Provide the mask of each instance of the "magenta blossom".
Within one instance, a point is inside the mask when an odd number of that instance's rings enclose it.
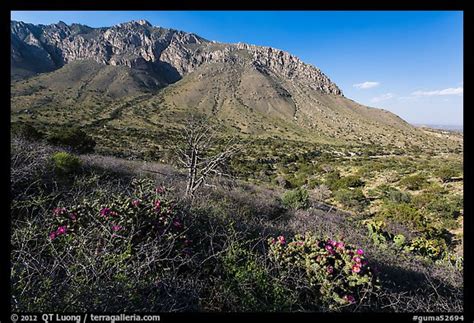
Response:
[[[333,266],[328,266],[327,268],[327,272],[331,274],[331,272],[332,274],[334,270]]]
[[[57,235],[55,231],[54,231],[50,233],[49,236],[50,239],[53,240],[57,237]]]
[[[351,295],[345,295],[343,298],[343,299],[352,304],[355,303],[355,298]]]
[[[336,246],[336,241],[330,239],[326,242],[329,244],[334,247]]]
[[[337,249],[343,249],[344,247],[344,243],[342,242],[337,242],[335,246]]]
[[[357,254],[359,255],[363,255],[364,253],[365,252],[361,249],[357,249]]]
[[[282,245],[283,245],[287,242],[286,241],[284,236],[280,236],[277,238],[279,243]]]
[[[333,251],[333,247],[330,245],[326,245],[325,248],[327,251]]]
[[[53,214],[56,216],[62,215],[62,214],[66,213],[66,208],[62,207],[58,207],[53,209]]]
[[[156,202],[155,200],[154,207],[155,207],[155,211],[158,211],[156,212],[160,211],[161,207],[161,202],[162,201],[158,200]]]
[[[141,201],[137,199],[133,200],[131,203],[133,206],[138,207],[140,205]]]
[[[360,266],[357,264],[356,264],[352,266],[352,271],[355,273],[359,273],[361,269],[360,270]]]
[[[357,256],[352,259],[357,263],[361,263],[361,258]]]
[[[118,231],[122,229],[122,226],[118,225],[113,225],[112,228],[113,231]]]
[[[100,211],[100,215],[103,216],[108,216],[110,214],[111,210],[110,208],[106,207],[102,208]]]
[[[58,229],[56,231],[56,235],[58,236],[66,233],[67,231],[67,226],[65,225],[63,226],[58,227]]]

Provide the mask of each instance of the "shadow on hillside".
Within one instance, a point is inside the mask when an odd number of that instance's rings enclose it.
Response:
[[[378,260],[373,260],[372,262],[374,267],[379,271],[379,275],[383,284],[386,284],[386,287],[399,292],[418,289],[431,289],[436,288],[437,294],[447,296],[452,295],[453,290],[459,290],[459,288],[451,285],[427,274],[422,272],[399,267],[384,263]]]

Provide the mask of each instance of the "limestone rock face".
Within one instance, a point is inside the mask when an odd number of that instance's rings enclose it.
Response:
[[[223,44],[209,41],[191,33],[157,27],[144,20],[139,20],[120,24],[107,28],[93,28],[78,24],[67,25],[63,22],[50,25],[35,25],[15,21],[11,21],[11,60],[14,74],[18,71],[17,77],[28,76],[57,69],[70,62],[78,60],[93,60],[101,64],[112,65],[124,65],[132,68],[157,71],[171,83],[179,79],[204,64],[220,63],[235,64],[249,64],[262,73],[273,73],[285,78],[305,83],[314,89],[329,94],[342,95],[341,90],[325,75],[316,67],[306,64],[296,57],[286,52],[274,48],[257,46],[240,43],[236,44]]]

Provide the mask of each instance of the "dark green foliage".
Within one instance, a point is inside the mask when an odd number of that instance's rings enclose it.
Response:
[[[400,184],[410,190],[419,190],[426,186],[427,182],[426,177],[420,174],[417,174],[405,177],[400,180]]]
[[[355,211],[359,212],[363,211],[366,206],[368,206],[369,202],[360,188],[351,190],[349,189],[342,189],[338,190],[335,194],[335,199],[348,208]]]
[[[427,221],[424,215],[410,204],[404,203],[386,202],[383,207],[378,217],[393,219],[400,223],[419,231],[423,230],[427,225]]]
[[[391,202],[398,203],[407,203],[411,202],[412,197],[410,193],[406,192],[403,192],[394,187],[392,187],[387,185],[383,185],[378,187],[378,189],[380,192],[383,198]]]
[[[339,171],[332,171],[325,175],[325,183],[329,188],[331,191],[335,191],[340,188],[340,181],[341,177]]]
[[[79,158],[73,155],[66,152],[57,152],[52,155],[52,160],[54,164],[54,168],[58,175],[69,175],[75,173],[79,170],[81,166],[81,162]]]
[[[223,287],[224,291],[229,303],[225,305],[232,311],[257,312],[289,311],[297,301],[297,294],[284,286],[278,278],[271,274],[269,270],[257,255],[240,246],[238,242],[234,242],[227,250],[222,258],[223,270]]]
[[[435,175],[440,178],[443,182],[448,182],[450,179],[454,177],[459,176],[459,174],[457,170],[452,166],[445,166],[436,171]]]
[[[47,137],[47,140],[54,145],[63,146],[67,146],[71,148],[78,153],[89,153],[93,152],[96,145],[95,140],[81,129],[73,127],[64,127],[57,130],[53,133]]]
[[[11,131],[12,135],[15,135],[29,140],[36,141],[42,139],[44,135],[33,126],[29,124],[25,123],[13,123],[11,127]]]
[[[351,187],[349,188],[361,187],[365,185],[365,184],[361,179],[361,178],[357,176],[352,175],[350,176],[346,176],[340,179],[339,182],[340,187],[347,188]]]
[[[295,210],[300,209],[306,209],[310,206],[309,195],[307,190],[303,188],[298,188],[293,190],[285,192],[282,197],[282,201],[283,205],[287,207]]]

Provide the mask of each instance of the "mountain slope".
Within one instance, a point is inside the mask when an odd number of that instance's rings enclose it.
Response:
[[[242,44],[226,44],[211,42],[191,33],[156,27],[144,20],[128,22],[107,28],[92,28],[82,25],[61,23],[45,26],[12,21],[11,25],[12,103],[12,121],[34,122],[43,126],[73,123],[89,126],[92,133],[98,131],[92,127],[98,124],[116,129],[127,128],[139,132],[178,129],[187,113],[197,111],[217,116],[228,129],[247,136],[276,137],[316,142],[390,145],[398,147],[428,145],[439,145],[440,141],[414,127],[388,111],[366,107],[344,97],[340,89],[316,67],[306,64],[293,55],[273,48]],[[449,146],[449,142],[441,141],[442,146]]]

